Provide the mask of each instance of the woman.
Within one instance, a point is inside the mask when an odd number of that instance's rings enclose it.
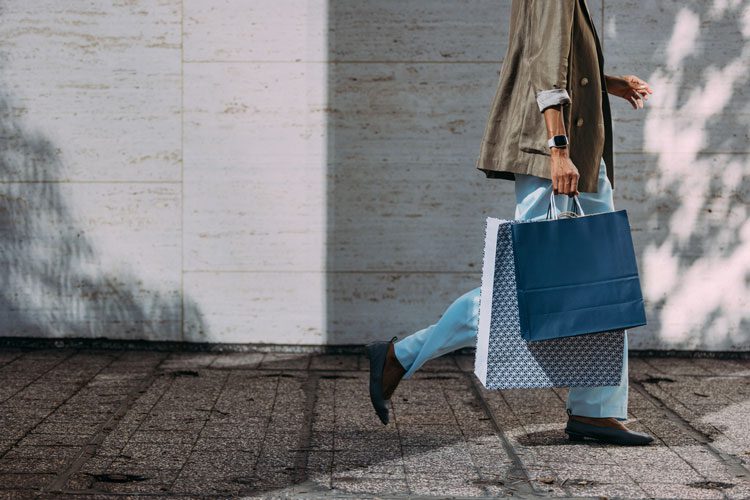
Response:
[[[653,91],[647,83],[635,76],[609,76],[604,74],[601,46],[585,0],[512,0],[509,44],[476,166],[489,178],[515,180],[516,219],[540,220],[545,218],[551,192],[567,201],[577,195],[585,214],[613,211],[614,167],[611,118],[608,93],[628,100],[634,109],[640,109]],[[366,350],[370,363],[370,398],[383,424],[389,423],[386,401],[390,399],[400,380],[408,378],[427,361],[459,348],[476,345],[480,288],[476,287],[458,298],[448,307],[438,322],[397,342],[397,337],[368,344]],[[627,419],[628,375],[626,331],[621,382],[617,387],[570,387],[567,403],[568,420],[566,430],[571,439],[590,438],[623,445],[644,445],[654,440],[648,434],[631,431],[621,422]]]

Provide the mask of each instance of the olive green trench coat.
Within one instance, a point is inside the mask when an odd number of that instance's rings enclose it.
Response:
[[[475,167],[491,178],[515,179],[514,173],[526,174],[551,179],[550,153],[544,116],[537,103],[536,94],[542,90],[567,89],[571,102],[562,105],[565,127],[569,140],[569,155],[580,174],[578,188],[580,192],[596,192],[600,161],[604,158],[608,178],[614,188],[614,167],[611,114],[603,69],[603,56],[599,40],[585,0],[512,0],[509,42]]]

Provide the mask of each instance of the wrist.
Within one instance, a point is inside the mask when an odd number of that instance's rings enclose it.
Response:
[[[567,157],[569,156],[569,152],[567,147],[554,147],[549,149],[552,157]]]

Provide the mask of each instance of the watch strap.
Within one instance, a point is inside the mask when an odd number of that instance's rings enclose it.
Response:
[[[556,135],[549,139],[548,140],[548,145],[550,148],[555,147],[567,147],[569,141],[566,135]]]

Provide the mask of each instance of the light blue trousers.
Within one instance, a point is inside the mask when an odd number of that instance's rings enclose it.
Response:
[[[407,371],[402,378],[407,379],[427,361],[463,347],[472,347],[476,345],[480,294],[479,286],[456,299],[445,311],[438,322],[397,341],[394,346],[397,359]],[[628,341],[625,331],[624,360],[620,385],[603,387],[570,387],[566,407],[575,415],[594,417],[613,417],[624,421],[627,417],[628,382]],[[515,187],[516,202],[515,219],[545,220],[552,188],[551,181],[537,176],[516,174]],[[598,193],[581,192],[578,198],[585,214],[614,211],[613,190],[606,173],[606,165],[602,159],[599,170]],[[558,210],[572,210],[573,199],[565,195],[554,195]]]

